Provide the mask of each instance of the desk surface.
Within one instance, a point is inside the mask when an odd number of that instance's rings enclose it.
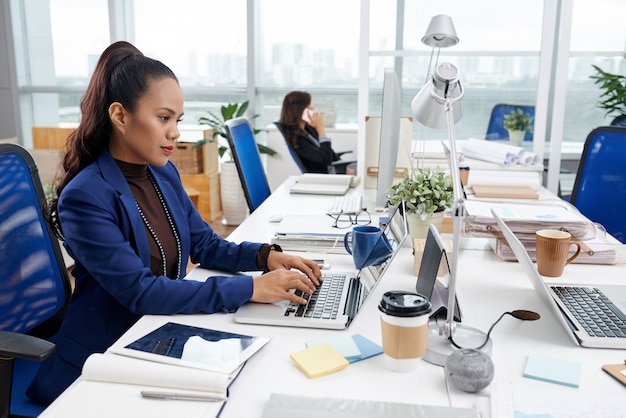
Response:
[[[603,364],[623,363],[625,355],[623,350],[577,348],[560,327],[556,319],[535,293],[521,267],[516,263],[503,262],[495,256],[484,239],[464,238],[458,263],[459,273],[457,292],[464,324],[486,331],[502,312],[517,309],[526,309],[538,312],[542,316],[538,322],[523,322],[511,318],[501,321],[492,333],[495,374],[494,384],[477,394],[470,394],[451,388],[448,396],[443,368],[422,361],[415,372],[403,374],[389,371],[384,367],[382,355],[355,363],[342,371],[316,379],[309,379],[299,371],[289,358],[289,353],[303,349],[305,340],[345,333],[350,335],[358,333],[380,344],[381,338],[377,302],[385,291],[392,289],[414,290],[416,279],[413,273],[413,259],[410,247],[402,248],[385,277],[373,291],[365,305],[347,331],[337,331],[236,324],[231,314],[160,316],[145,316],[121,339],[129,341],[169,320],[181,321],[195,325],[272,337],[272,341],[249,361],[231,388],[231,396],[222,413],[222,417],[260,417],[264,406],[271,393],[301,394],[423,404],[475,407],[489,417],[489,395],[496,383],[505,382],[528,385],[540,391],[558,389],[573,400],[585,393],[595,392],[597,401],[624,398],[624,387],[600,369]],[[230,235],[229,239],[238,242],[245,240],[269,241],[277,225],[267,221],[274,213],[320,214],[325,212],[329,197],[289,194],[284,184]],[[575,389],[523,378],[522,374],[528,355],[534,353],[582,362],[582,375],[579,389]],[[575,283],[594,276],[601,283],[616,283],[626,277],[626,266],[572,264],[566,267],[564,277]],[[46,415],[53,416],[70,407],[67,400],[81,383],[80,379],[46,410]],[[331,261],[333,270],[353,269],[351,257],[345,255],[320,255]],[[200,268],[190,274],[189,279],[202,280],[209,274]],[[149,416],[158,416],[158,404],[146,402],[143,413],[147,415],[147,408],[156,408]],[[83,400],[92,404],[111,400]],[[319,258],[320,254],[311,253],[310,258]],[[126,411],[124,405],[120,405],[120,411]]]

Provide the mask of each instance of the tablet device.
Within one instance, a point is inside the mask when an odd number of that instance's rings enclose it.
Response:
[[[248,359],[268,342],[270,338],[238,334],[223,331],[192,326],[173,322],[169,322],[125,346],[113,345],[108,351],[118,354],[142,359],[187,367],[196,368],[230,374],[234,372]]]

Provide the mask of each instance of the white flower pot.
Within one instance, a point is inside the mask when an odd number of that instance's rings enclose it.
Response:
[[[427,235],[430,224],[434,224],[440,232],[443,223],[444,213],[446,212],[442,211],[441,212],[437,212],[424,220],[421,219],[420,216],[414,213],[407,213],[407,219],[408,225],[411,238],[411,244],[416,239],[425,239]]]
[[[516,146],[521,146],[523,142],[525,134],[525,131],[517,130],[508,130],[510,144]]]
[[[221,164],[220,169],[220,186],[223,216],[223,223],[227,225],[239,225],[245,220],[249,213],[248,207],[238,173],[237,167],[234,161],[226,161]]]

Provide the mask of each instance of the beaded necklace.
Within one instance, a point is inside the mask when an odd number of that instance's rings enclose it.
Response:
[[[154,188],[165,213],[170,227],[176,241],[177,251],[177,274],[175,279],[179,278],[181,274],[182,256],[181,242],[176,228],[173,221],[168,208],[160,191],[154,179],[148,170],[148,177]],[[167,275],[167,264],[166,255],[163,247],[155,232],[149,222],[147,218],[141,209],[137,201],[135,199],[136,206],[147,229],[157,245],[158,246],[162,261],[163,275]]]

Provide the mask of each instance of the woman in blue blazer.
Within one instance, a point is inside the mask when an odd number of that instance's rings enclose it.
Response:
[[[68,147],[63,163],[64,173],[57,189],[59,200],[51,203],[50,220],[74,261],[75,289],[59,332],[55,337],[57,352],[42,364],[28,391],[30,398],[41,403],[50,403],[77,378],[87,357],[96,352],[103,352],[144,314],[178,314],[231,312],[246,301],[271,302],[286,299],[301,303],[306,301],[288,290],[296,288],[311,294],[322,278],[316,262],[282,253],[279,248],[266,244],[247,242],[237,244],[221,239],[202,219],[184,190],[177,170],[168,159],[180,134],[177,125],[183,114],[183,96],[176,77],[166,65],[147,57],[128,42],[116,42],[103,51],[81,103],[82,117],[80,125],[68,139]],[[193,262],[207,268],[231,271],[263,270],[268,273],[260,276],[210,277],[204,282],[182,280],[190,257]]]

